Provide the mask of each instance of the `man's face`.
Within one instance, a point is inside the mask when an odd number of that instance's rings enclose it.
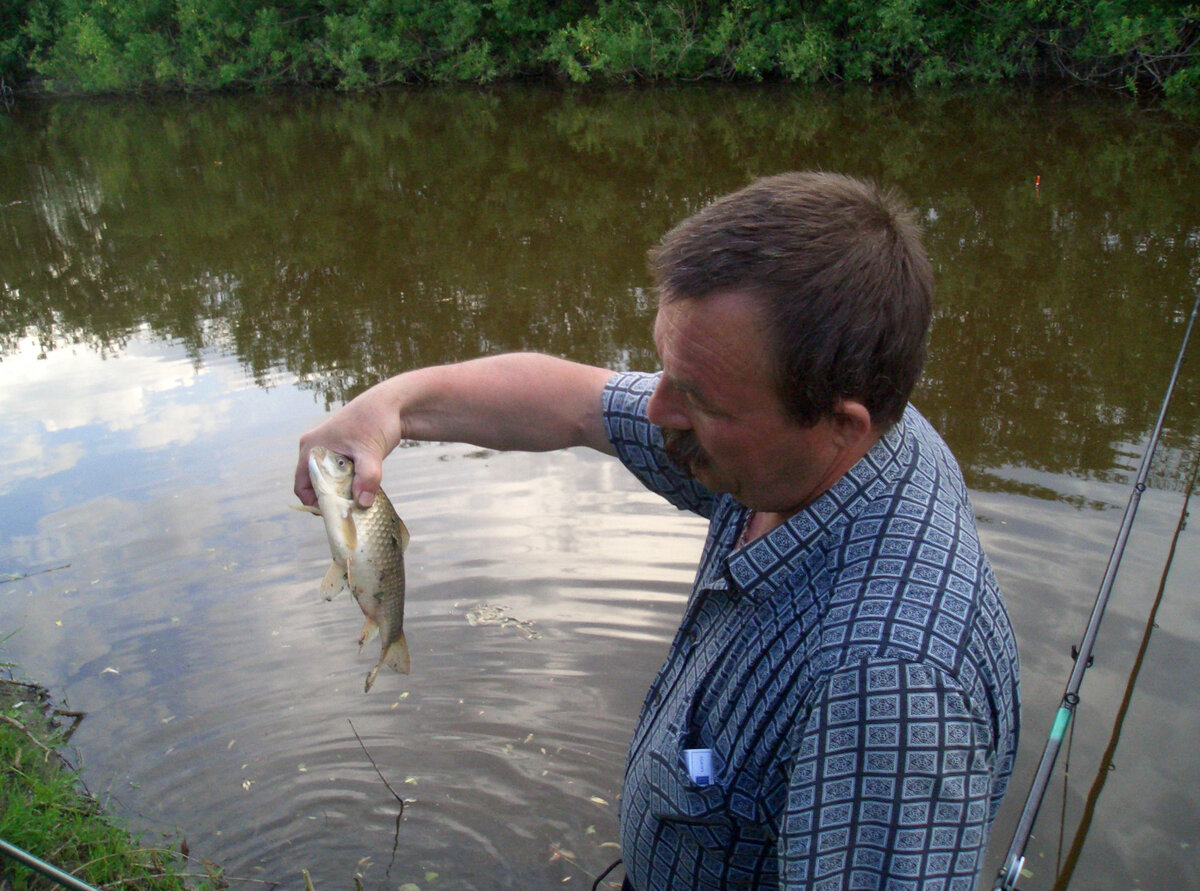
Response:
[[[774,385],[766,340],[752,300],[735,292],[723,292],[698,300],[680,300],[660,305],[653,334],[665,372],[648,405],[649,420],[662,428],[669,455],[709,489],[732,494],[741,503],[761,511],[791,513],[806,505],[838,479],[839,446],[832,423],[825,419],[808,428],[789,417]]]

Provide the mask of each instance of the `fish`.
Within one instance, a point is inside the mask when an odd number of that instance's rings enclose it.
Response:
[[[401,674],[408,674],[412,666],[403,626],[406,583],[403,556],[410,540],[409,531],[384,492],[380,489],[369,509],[356,506],[351,490],[354,473],[354,462],[344,455],[319,446],[310,450],[308,457],[309,474],[317,497],[317,506],[300,508],[323,518],[333,561],[320,585],[321,595],[328,601],[349,590],[364,615],[365,621],[358,643],[360,648],[378,631],[382,656],[366,677],[364,692],[369,692],[381,668],[385,665]]]

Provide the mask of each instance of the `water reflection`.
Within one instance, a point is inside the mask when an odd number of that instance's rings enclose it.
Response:
[[[288,510],[296,436],[333,405],[397,369],[509,349],[537,349],[621,367],[654,366],[644,250],[676,220],[754,175],[796,167],[838,168],[896,183],[921,210],[938,273],[940,303],[920,403],[958,452],[1022,643],[1025,738],[1013,794],[995,834],[1003,840],[1058,698],[1182,333],[1200,247],[1200,180],[1194,135],[1101,100],[1033,96],[721,89],[572,92],[535,88],[388,93],[360,99],[318,95],[24,105],[0,123],[0,367],[0,572],[62,567],[0,588],[0,635],[19,628],[2,653],[91,713],[77,735],[92,781],[143,826],[180,830],[236,874],[288,883],[306,865],[322,887],[344,887],[357,869],[372,887],[578,887],[611,861],[623,751],[645,687],[666,650],[699,553],[703,525],[643,492],[611,461],[580,453],[527,457],[436,444],[397,451],[385,477],[412,532],[408,618],[414,674],[364,698],[356,608],[319,602],[316,588],[328,558],[319,522]],[[1177,789],[1198,768],[1185,742],[1200,732],[1200,708],[1174,688],[1200,653],[1200,617],[1187,591],[1200,551],[1186,549],[1131,713],[1142,728],[1120,753],[1077,887],[1185,887],[1200,880],[1194,806]],[[1194,361],[1185,367],[1156,471],[1084,692],[1073,763],[1086,772],[1107,737],[1191,470],[1200,413]],[[353,738],[348,717],[410,806],[397,844],[396,807]],[[1047,887],[1058,836],[1051,818],[1035,840],[1032,887]],[[484,602],[534,624],[539,638],[466,620]],[[1045,806],[1070,832],[1087,787],[1072,782]]]
[[[1138,439],[1159,400],[1192,289],[1191,272],[1200,245],[1198,153],[1190,133],[1102,102],[1005,95],[916,96],[873,92],[658,90],[595,94],[525,89],[384,94],[354,103],[326,96],[120,103],[58,103],[3,120],[4,136],[19,149],[0,166],[3,290],[0,348],[9,353],[25,334],[113,351],[142,327],[198,351],[210,346],[234,353],[260,382],[281,368],[296,374],[332,405],[398,369],[501,350],[532,348],[620,366],[653,364],[643,252],[671,223],[753,175],[797,167],[838,168],[896,183],[922,211],[938,273],[941,300],[921,402],[954,445],[977,486],[998,484],[985,470],[1005,464],[1102,476],[1121,463],[1112,443]],[[1194,430],[1198,406],[1193,398],[1176,426]]]

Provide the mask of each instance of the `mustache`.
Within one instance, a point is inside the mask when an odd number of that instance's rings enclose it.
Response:
[[[697,464],[702,465],[707,462],[707,456],[694,433],[689,430],[681,430],[670,428],[661,428],[664,444],[664,450],[668,458],[682,469],[689,477],[693,475],[692,466]]]

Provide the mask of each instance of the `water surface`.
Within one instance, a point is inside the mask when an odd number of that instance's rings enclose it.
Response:
[[[585,92],[526,87],[491,91],[427,90],[354,97],[315,95],[23,104],[0,121],[0,359],[0,579],[0,614],[1,656],[90,714],[74,738],[89,786],[116,812],[242,877],[294,887],[306,867],[319,888],[349,887],[356,873],[368,888],[582,888],[613,859],[624,751],[641,700],[677,624],[703,540],[703,523],[656,501],[609,459],[579,451],[532,457],[437,443],[399,449],[385,464],[385,483],[412,532],[406,626],[414,657],[411,676],[382,675],[368,696],[361,681],[378,656],[353,645],[362,621],[350,602],[322,603],[316,590],[329,558],[319,521],[289,509],[296,437],[362,388],[401,369],[521,348],[619,367],[655,367],[645,251],[670,224],[754,176],[797,168],[838,169],[895,184],[920,211],[940,288],[928,372],[915,399],[958,454],[1022,647],[1024,733],[1018,775],[993,835],[990,884],[1054,714],[1191,308],[1200,256],[1200,156],[1193,131],[1143,112],[1085,96],[704,88]],[[1069,884],[1080,889],[1173,888],[1200,885],[1200,805],[1193,791],[1200,704],[1200,621],[1196,530],[1184,529],[1163,580],[1200,442],[1200,400],[1194,356],[1184,372],[1082,697],[1065,775],[1060,767],[1030,847],[1026,889],[1053,888],[1099,776],[1104,782]],[[1100,763],[1127,698],[1113,770]],[[406,801],[402,814],[371,760]],[[1145,627],[1161,586],[1157,627]]]

